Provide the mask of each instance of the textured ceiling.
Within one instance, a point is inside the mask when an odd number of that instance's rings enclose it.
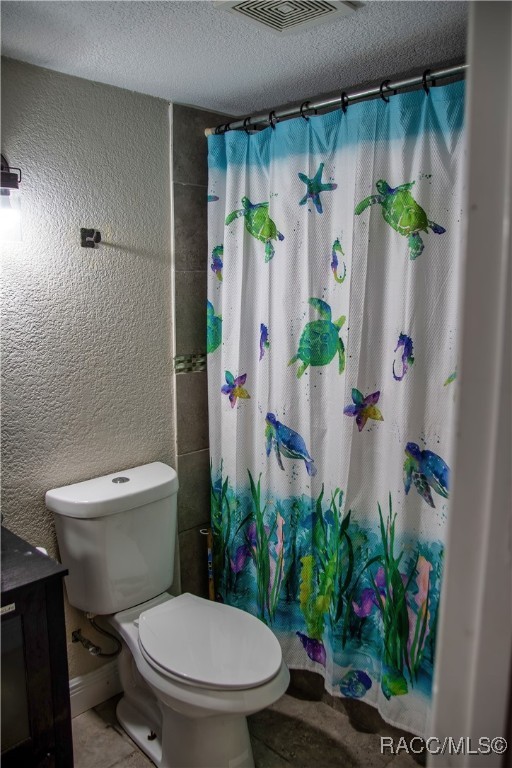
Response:
[[[6,56],[58,71],[160,97],[168,100],[235,115],[247,114],[392,75],[464,58],[467,13],[467,2],[399,2],[371,0],[347,17],[313,29],[282,37],[217,8],[211,0],[151,1],[18,1],[3,0],[1,5],[2,53]]]

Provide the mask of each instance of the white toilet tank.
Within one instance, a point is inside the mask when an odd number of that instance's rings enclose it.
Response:
[[[46,495],[46,506],[53,511],[62,563],[68,568],[69,574],[65,580],[69,602],[79,609],[95,614],[112,614],[146,601],[165,591],[172,583],[175,549],[178,479],[175,471],[163,462],[149,464],[48,491]]]

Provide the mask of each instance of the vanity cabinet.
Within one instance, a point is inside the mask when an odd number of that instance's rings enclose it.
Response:
[[[62,579],[68,573],[65,568],[2,526],[1,536],[1,768],[72,768],[73,762],[66,639],[65,632]]]

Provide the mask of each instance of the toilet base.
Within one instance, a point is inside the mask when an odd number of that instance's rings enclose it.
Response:
[[[123,728],[140,749],[160,768],[255,768],[246,717],[242,716],[217,716],[193,719],[162,707],[162,725],[148,719],[147,715],[140,712],[130,701],[123,697],[118,704],[116,712],[119,721]]]
[[[161,766],[162,751],[161,734],[161,728],[156,722],[152,722],[147,716],[142,714],[125,696],[118,703],[116,710],[116,715],[119,722],[126,732],[135,743],[150,759],[157,766]]]
[[[163,719],[162,724],[163,736],[161,768],[255,768],[246,717],[237,715],[219,715],[203,718],[189,718],[172,710],[162,711]]]

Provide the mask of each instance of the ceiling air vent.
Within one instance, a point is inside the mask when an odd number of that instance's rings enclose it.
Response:
[[[287,34],[313,27],[326,22],[337,19],[354,11],[356,6],[349,2],[343,2],[339,0],[332,0],[328,2],[312,0],[246,0],[241,2],[237,0],[220,0],[216,5],[232,13],[240,14],[249,20],[278,34]]]

